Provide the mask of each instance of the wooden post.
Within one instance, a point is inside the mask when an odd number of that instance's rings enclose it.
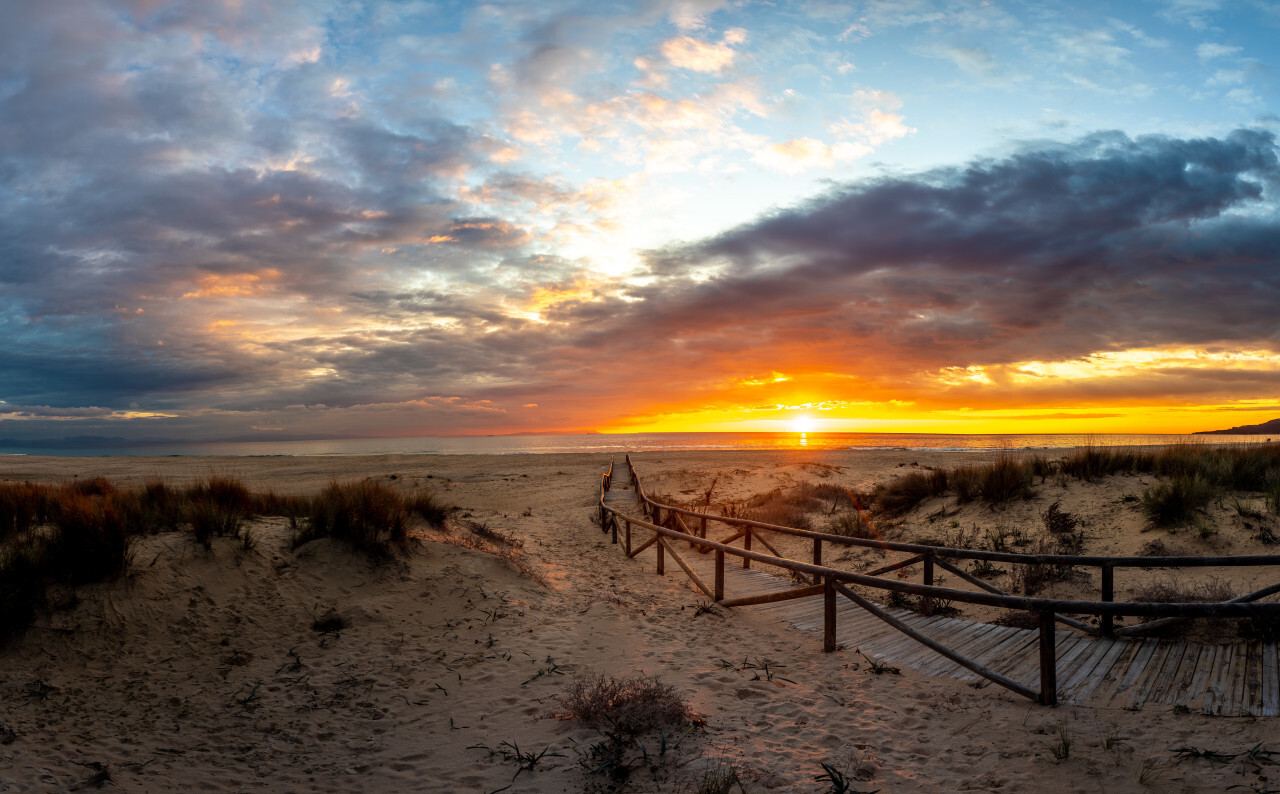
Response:
[[[813,565],[818,566],[822,566],[822,539],[817,537],[813,538]]]
[[[744,543],[744,549],[750,551],[752,547],[752,529],[749,525],[745,528]],[[750,559],[743,557],[742,567],[745,569],[750,569]]]
[[[1039,639],[1041,688],[1039,700],[1042,705],[1055,706],[1057,702],[1056,681],[1056,616],[1051,610],[1039,611]]]
[[[665,561],[665,556],[664,545],[660,542],[655,544],[657,548],[657,568],[656,573],[659,575],[665,575],[665,571],[664,567]]]
[[[618,527],[617,516],[611,514],[610,522],[612,531],[612,544],[616,545],[618,542]]]
[[[828,653],[835,651],[837,646],[836,637],[836,596],[835,581],[829,577],[823,577],[823,587],[824,605],[823,609],[824,625],[823,651]]]
[[[1102,591],[1101,600],[1105,602],[1112,602],[1114,597],[1114,565],[1104,563],[1101,568],[1101,585]],[[1105,614],[1100,617],[1100,634],[1105,637],[1114,636],[1114,616],[1110,614]]]
[[[700,519],[700,536],[702,539],[706,539],[707,525],[707,520],[705,516]]]
[[[628,556],[630,556],[632,544],[631,541],[631,523],[628,519],[624,519],[624,527],[625,531],[624,538],[624,549]]]
[[[714,600],[717,602],[724,600],[725,556],[723,549],[715,549],[715,570],[714,593]]]
[[[923,583],[927,586],[933,586],[934,582],[934,559],[932,554],[926,552],[923,556],[924,571],[923,576]],[[920,602],[920,613],[925,616],[929,616],[933,614],[934,608],[934,599],[930,596],[922,596]]]

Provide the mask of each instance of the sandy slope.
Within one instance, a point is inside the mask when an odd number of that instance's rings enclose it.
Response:
[[[607,455],[168,459],[0,459],[0,478],[53,481],[102,474],[127,485],[160,475],[174,483],[214,473],[242,476],[254,489],[309,493],[335,478],[377,477],[407,488],[426,487],[462,509],[460,516],[524,539],[524,560],[546,585],[488,554],[431,541],[406,563],[378,569],[322,540],[291,552],[283,520],[258,523],[256,549],[245,552],[226,540],[207,554],[181,535],[140,540],[128,576],[118,582],[80,589],[75,607],[42,617],[35,629],[0,653],[0,721],[17,735],[0,749],[0,791],[63,791],[103,784],[126,791],[495,791],[607,791],[605,779],[585,773],[581,762],[601,732],[549,717],[567,681],[578,674],[652,672],[688,695],[707,723],[659,758],[657,736],[646,741],[653,765],[636,764],[632,790],[693,791],[705,769],[724,761],[740,768],[748,791],[823,791],[821,763],[833,763],[866,791],[1216,791],[1280,786],[1280,766],[1172,761],[1172,750],[1185,745],[1237,753],[1261,743],[1280,751],[1280,732],[1269,722],[1143,711],[1037,707],[1013,695],[915,675],[875,676],[850,652],[822,655],[815,639],[744,611],[696,615],[700,599],[678,575],[653,576],[651,560],[628,561],[593,525],[593,506]],[[899,464],[950,465],[975,455],[890,452],[804,453],[650,453],[637,458],[651,490],[689,491],[710,474],[746,496],[780,482],[833,478],[859,488],[900,472]],[[909,519],[898,531],[1031,521],[1056,497],[1094,523],[1089,530],[1118,554],[1147,540],[1121,498],[1143,487],[1136,477],[1105,486],[1049,484],[1040,500],[997,512],[974,505],[954,516]],[[1207,541],[1181,534],[1170,542],[1243,554],[1249,537],[1226,529]],[[503,750],[502,741],[545,756],[528,772],[479,746]],[[790,682],[761,680],[732,668],[745,660],[780,665]],[[1074,742],[1069,760],[1057,761],[1050,751],[1063,726]],[[319,632],[312,625],[335,612],[347,625],[339,631]]]

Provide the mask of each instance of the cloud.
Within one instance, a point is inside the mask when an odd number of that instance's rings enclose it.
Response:
[[[1197,46],[1196,51],[1197,55],[1201,61],[1209,61],[1218,58],[1234,55],[1241,52],[1243,48],[1236,46],[1231,46],[1214,43],[1203,43]]]
[[[678,342],[653,351],[667,360],[667,370],[719,371],[723,359],[749,371],[775,369],[836,371],[869,389],[921,389],[914,397],[926,403],[946,393],[930,373],[946,368],[997,367],[1039,360],[1067,361],[1098,352],[1148,346],[1248,346],[1275,350],[1273,307],[1280,296],[1276,254],[1266,241],[1280,230],[1271,203],[1280,175],[1274,136],[1242,129],[1222,139],[1129,138],[1119,133],[1097,133],[1070,144],[1029,146],[1003,159],[976,161],[967,166],[843,186],[798,208],[778,212],[714,238],[651,255],[654,284],[633,290],[628,324],[666,328]],[[1201,393],[1206,388],[1181,367],[1155,367],[1133,382],[1135,393]],[[1071,392],[1060,377],[1041,396]],[[720,275],[695,282],[683,274],[710,271]],[[1117,386],[1093,387],[1095,395],[1124,392]],[[1232,390],[1218,381],[1209,389],[1225,395]]]
[[[733,64],[735,52],[730,44],[741,42],[744,37],[740,31],[731,31],[722,43],[714,44],[685,36],[665,41],[660,48],[662,55],[673,67],[700,72],[719,72]]]

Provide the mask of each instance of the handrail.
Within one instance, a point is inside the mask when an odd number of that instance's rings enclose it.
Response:
[[[957,549],[946,547],[867,540],[697,512],[660,503],[646,496],[629,455],[625,458],[636,496],[646,513],[666,511],[668,516],[687,515],[746,528],[744,549],[625,515],[605,504],[603,487],[600,502],[602,528],[612,524],[616,544],[619,515],[626,525],[627,551],[631,557],[651,545],[657,545],[659,574],[663,569],[664,552],[670,551],[703,591],[708,590],[663,538],[677,539],[716,553],[715,599],[723,601],[724,555],[742,558],[745,566],[754,561],[810,576],[815,583],[824,581],[824,650],[835,650],[835,595],[840,592],[866,608],[862,599],[841,585],[852,584],[942,600],[1037,612],[1040,616],[1041,691],[1037,693],[947,649],[944,655],[1000,685],[1050,706],[1057,703],[1053,626],[1062,613],[1099,615],[1107,635],[1114,617],[1120,615],[1173,619],[1203,617],[1280,617],[1280,603],[1244,603],[1248,599],[1280,591],[1280,585],[1222,603],[1181,603],[1117,602],[1110,599],[1113,588],[1110,574],[1113,567],[1190,567],[1216,565],[1280,565],[1280,554],[1219,558],[1155,557],[1146,558],[1060,555],[1037,555]],[[932,585],[933,557],[988,560],[1027,564],[1096,565],[1102,568],[1104,601],[1083,601],[1010,595],[992,586],[984,589],[997,592],[975,592]],[[857,573],[819,565],[822,542],[904,551],[923,556],[926,583],[921,584],[881,579],[871,573]],[[753,527],[814,539],[814,564],[749,550]],[[656,533],[653,538],[632,552],[629,533],[633,524]],[[938,651],[939,643],[908,630],[907,634]],[[878,617],[903,630],[887,613],[871,610]],[[1077,621],[1066,620],[1077,628],[1091,630]],[[946,569],[958,570],[940,562]]]

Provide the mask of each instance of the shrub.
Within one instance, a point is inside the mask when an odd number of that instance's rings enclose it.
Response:
[[[1213,497],[1214,489],[1210,483],[1198,474],[1180,474],[1167,481],[1148,488],[1142,495],[1142,507],[1148,518],[1154,525],[1167,527],[1184,524],[1192,518],[1196,511],[1206,506]]]
[[[946,492],[948,481],[947,472],[939,470],[914,471],[891,481],[877,485],[872,495],[874,510],[888,516],[899,516],[911,511],[927,498],[940,495]]]
[[[578,679],[571,682],[559,700],[560,710],[555,716],[564,719],[575,719],[591,726],[607,725],[630,734],[637,734],[662,727],[684,725],[695,721],[695,716],[685,698],[655,677],[644,673],[638,673],[631,677],[620,679],[599,674]]]
[[[1002,455],[982,470],[979,487],[983,499],[992,504],[1000,504],[1016,498],[1030,498],[1033,494],[1031,468],[1012,455]]]
[[[105,496],[115,493],[118,489],[104,477],[99,476],[93,478],[72,480],[63,486],[63,491],[84,496]]]
[[[1221,579],[1211,578],[1188,586],[1175,576],[1154,581],[1132,588],[1131,599],[1136,602],[1163,603],[1221,603],[1234,598],[1235,594],[1229,583]]]
[[[189,487],[186,495],[193,502],[202,502],[212,504],[235,512],[242,516],[248,515],[252,508],[254,500],[250,491],[241,481],[233,477],[214,475]]]
[[[972,465],[965,465],[952,469],[950,476],[950,484],[956,494],[958,501],[963,503],[972,501],[980,495],[981,491],[982,471],[980,467]]]
[[[376,481],[364,481],[349,483],[332,483],[312,500],[307,526],[293,538],[295,548],[310,540],[322,537],[331,537],[374,557],[388,557],[397,548],[403,551],[408,541],[408,509],[405,498],[398,492]]]
[[[1089,481],[1102,477],[1121,473],[1139,471],[1152,471],[1155,463],[1156,456],[1153,452],[1124,448],[1086,446],[1077,448],[1063,458],[1060,465],[1064,473],[1075,478]]]
[[[164,530],[176,530],[182,522],[189,520],[187,514],[187,498],[168,486],[163,480],[149,480],[136,498],[139,515],[139,531],[158,532]]]
[[[1011,566],[1010,586],[1013,592],[1021,591],[1025,595],[1030,596],[1037,593],[1050,583],[1070,579],[1075,575],[1076,567],[1065,563],[1016,563]],[[1027,553],[1035,555],[1077,555],[1081,552],[1083,540],[1079,533],[1070,532],[1059,535],[1045,532],[1037,536]]]
[[[36,526],[47,522],[53,501],[48,487],[27,482],[21,483],[0,483],[0,544],[13,535],[26,533]]]
[[[832,518],[828,526],[827,531],[833,534],[862,539],[879,539],[880,535],[872,524],[869,516],[865,511],[853,510],[853,511],[841,514]]]
[[[97,581],[117,575],[127,566],[129,537],[120,500],[112,489],[101,496],[86,496],[81,490],[72,488],[61,496],[57,513],[53,519],[54,531],[49,537],[45,553],[49,572],[74,585]]]
[[[224,506],[211,501],[191,501],[187,514],[195,540],[207,550],[212,549],[212,537],[231,537],[237,535],[241,528],[244,515],[233,508]]]
[[[1055,535],[1062,535],[1073,532],[1080,523],[1079,519],[1073,514],[1061,509],[1061,501],[1054,501],[1042,516],[1046,530]]]
[[[1264,485],[1264,494],[1267,507],[1275,514],[1280,514],[1280,471],[1270,471],[1267,476]]]
[[[215,475],[186,488],[186,519],[190,524],[195,540],[207,550],[212,547],[212,537],[231,537],[238,534],[254,503],[254,498],[246,486],[238,479]]]

